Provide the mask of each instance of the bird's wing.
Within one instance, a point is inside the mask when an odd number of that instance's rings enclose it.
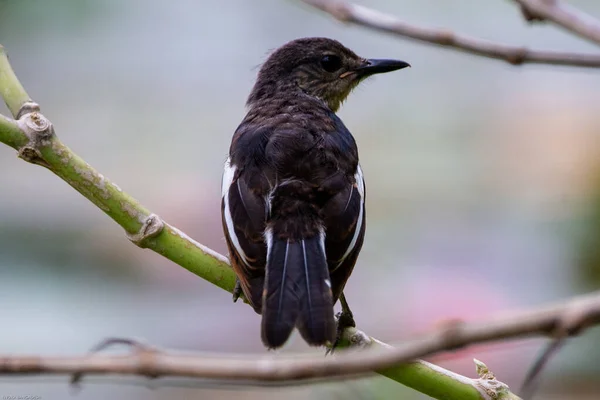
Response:
[[[225,164],[222,183],[222,221],[232,265],[241,284],[242,290],[256,311],[260,313],[267,252],[264,236],[265,226],[268,211],[266,207],[273,177],[269,178],[269,171],[266,164],[265,149],[271,134],[271,130],[242,123],[235,132],[230,149],[230,156]]]
[[[338,298],[347,280],[351,273],[363,243],[365,228],[365,198],[366,192],[363,174],[359,164],[351,180],[344,188],[329,200],[324,209],[326,232],[325,246],[331,277],[332,289],[334,300]]]
[[[260,301],[262,293],[264,274],[264,269],[266,262],[266,248],[263,235],[266,217],[265,198],[252,187],[252,181],[260,172],[247,167],[242,169],[230,164],[232,160],[228,159],[225,164],[222,185],[222,221],[232,265],[241,284],[244,293],[255,309],[260,310]]]

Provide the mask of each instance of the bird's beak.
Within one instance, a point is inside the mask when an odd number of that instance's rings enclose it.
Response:
[[[355,70],[355,71],[359,76],[364,77],[376,74],[389,72],[405,68],[410,66],[410,64],[404,61],[397,60],[379,59],[368,59],[364,65]]]

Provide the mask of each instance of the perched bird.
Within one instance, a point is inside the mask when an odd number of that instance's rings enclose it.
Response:
[[[222,221],[231,262],[242,291],[256,312],[262,315],[262,342],[269,348],[277,348],[285,343],[296,326],[307,344],[315,346],[331,344],[335,341],[336,329],[333,307],[352,271],[363,243],[365,228],[365,185],[354,138],[335,113],[349,93],[364,79],[374,74],[393,71],[410,65],[404,61],[367,59],[360,57],[337,41],[325,38],[304,38],[291,41],[273,52],[262,66],[247,102],[248,112],[234,134],[222,180]]]

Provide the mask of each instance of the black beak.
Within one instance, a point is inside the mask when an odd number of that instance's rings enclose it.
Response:
[[[374,74],[390,72],[408,67],[410,67],[410,64],[406,62],[398,60],[376,59],[368,59],[366,64],[363,66],[358,68],[356,71],[360,76],[369,76]]]

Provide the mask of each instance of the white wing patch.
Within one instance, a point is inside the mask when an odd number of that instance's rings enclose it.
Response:
[[[323,227],[320,227],[319,230],[319,243],[323,254],[326,254],[325,243],[326,235],[325,231]]]
[[[225,196],[228,192],[232,182],[235,174],[236,168],[235,166],[231,166],[231,162],[229,157],[225,162],[224,167],[224,171],[222,177],[222,197],[226,197]]]
[[[269,259],[273,243],[273,233],[271,228],[266,228],[264,232],[264,237],[267,247],[267,263]]]
[[[361,204],[364,204],[365,188],[364,179],[362,170],[359,163],[358,163],[357,167],[357,171],[355,174],[355,178],[361,198]]]
[[[231,165],[230,157],[225,162],[222,180],[222,196],[224,204],[224,216],[228,235],[232,243],[240,257],[246,265],[248,265],[247,258],[240,244],[235,231],[229,204],[229,191],[235,175],[236,167]]]
[[[360,196],[360,206],[358,218],[356,225],[354,234],[351,242],[348,247],[346,251],[340,260],[338,266],[342,263],[354,248],[359,237],[362,226],[363,219],[364,209],[365,187],[363,174],[360,165],[358,165],[357,170],[354,176],[357,185],[357,189]]]

